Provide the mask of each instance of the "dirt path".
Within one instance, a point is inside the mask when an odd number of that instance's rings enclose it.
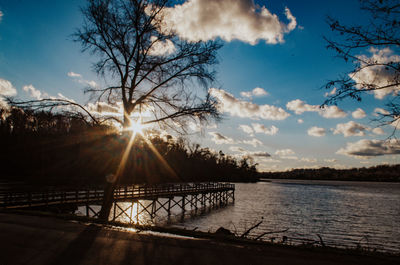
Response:
[[[87,225],[54,218],[0,213],[0,265],[26,264],[39,265],[52,264],[56,265],[67,264],[97,264],[136,264],[231,264],[275,264],[279,265],[288,264],[400,264],[400,257],[380,256],[372,256],[349,254],[340,251],[314,250],[273,246],[254,246],[226,243],[202,239],[173,238],[130,232],[113,230],[96,225]]]

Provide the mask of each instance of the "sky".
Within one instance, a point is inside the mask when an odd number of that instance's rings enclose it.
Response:
[[[393,126],[379,127],[373,121],[379,109],[384,107],[386,95],[369,94],[364,97],[362,102],[344,100],[336,106],[330,106],[323,110],[319,108],[330,92],[322,88],[327,82],[350,70],[353,65],[336,58],[334,53],[327,49],[323,37],[334,38],[326,19],[329,14],[346,24],[368,23],[368,15],[360,11],[359,1],[353,0],[315,1],[281,0],[261,1],[241,0],[188,0],[179,2],[171,12],[170,22],[181,36],[189,40],[219,39],[225,45],[218,51],[217,80],[208,90],[217,99],[223,118],[218,124],[212,123],[200,129],[196,124],[191,124],[191,141],[232,156],[251,156],[258,165],[259,171],[278,171],[296,168],[317,168],[323,166],[339,168],[366,167],[382,164],[400,164],[400,149],[397,143],[390,145],[385,139],[393,132]],[[62,1],[0,0],[0,105],[4,96],[14,96],[20,99],[30,99],[50,97],[68,98],[89,107],[89,97],[83,93],[85,87],[101,86],[107,81],[97,76],[91,69],[96,57],[81,50],[80,44],[73,41],[72,33],[83,24],[80,8],[85,5],[85,0],[69,0]],[[373,51],[366,49],[360,51],[360,55],[399,59],[390,51]]]

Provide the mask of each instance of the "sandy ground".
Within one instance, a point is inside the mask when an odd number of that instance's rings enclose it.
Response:
[[[132,232],[114,230],[97,225],[90,225],[48,217],[32,216],[0,213],[0,265],[25,264],[36,264],[40,265],[51,264],[57,265],[66,264],[108,264],[231,264],[333,264],[400,264],[400,257],[381,255],[370,255],[352,254],[347,252],[318,249],[306,249],[289,247],[262,245],[250,245],[235,243],[227,243],[204,239],[172,238]]]

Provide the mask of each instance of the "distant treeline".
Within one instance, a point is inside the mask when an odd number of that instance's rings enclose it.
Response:
[[[400,165],[381,165],[367,168],[335,169],[327,167],[323,167],[318,169],[294,169],[290,171],[282,172],[266,172],[260,173],[260,178],[281,179],[294,179],[317,180],[336,180],[359,181],[379,181],[396,182],[400,182]]]
[[[256,166],[248,157],[238,160],[221,152],[216,153],[206,148],[191,144],[182,139],[175,140],[171,137],[152,136],[149,140],[138,136],[126,153],[131,138],[129,134],[122,134],[116,131],[113,127],[105,125],[96,125],[86,121],[83,117],[60,113],[54,113],[43,111],[34,111],[30,109],[11,108],[10,110],[0,109],[0,158],[1,178],[16,181],[21,181],[34,185],[71,185],[75,186],[90,185],[100,185],[104,183],[106,176],[120,172],[120,176],[118,180],[120,184],[182,182],[217,181],[257,181],[258,174],[256,170]]]

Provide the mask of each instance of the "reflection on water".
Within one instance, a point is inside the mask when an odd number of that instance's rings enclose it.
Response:
[[[262,219],[262,224],[251,232],[251,237],[256,237],[266,232],[272,232],[265,235],[262,239],[280,241],[285,234],[292,243],[300,243],[305,238],[319,241],[318,235],[320,235],[326,245],[337,246],[355,247],[359,244],[364,247],[395,252],[400,252],[400,183],[337,182],[325,181],[275,181],[253,184],[236,184],[236,199],[235,204],[196,218],[187,220],[183,223],[173,224],[175,226],[191,229],[196,227],[200,230],[207,231],[214,231],[221,226],[228,228],[240,235]],[[287,230],[283,233],[272,233],[276,231]]]
[[[250,237],[255,238],[266,232],[261,240],[280,242],[285,235],[290,243],[297,244],[304,243],[306,238],[312,241],[319,241],[318,234],[326,245],[342,247],[356,247],[360,245],[367,248],[400,253],[400,183],[339,182],[330,181],[273,180],[269,182],[265,182],[254,184],[236,184],[235,203],[218,209],[200,209],[196,214],[187,206],[184,217],[179,206],[172,207],[170,218],[165,210],[159,211],[154,219],[151,218],[151,201],[139,201],[139,203],[118,203],[121,208],[115,207],[115,214],[118,221],[145,224],[153,224],[171,226],[213,232],[222,226],[240,235],[257,223],[262,220],[262,224],[250,232]],[[84,214],[84,209],[78,209]]]

